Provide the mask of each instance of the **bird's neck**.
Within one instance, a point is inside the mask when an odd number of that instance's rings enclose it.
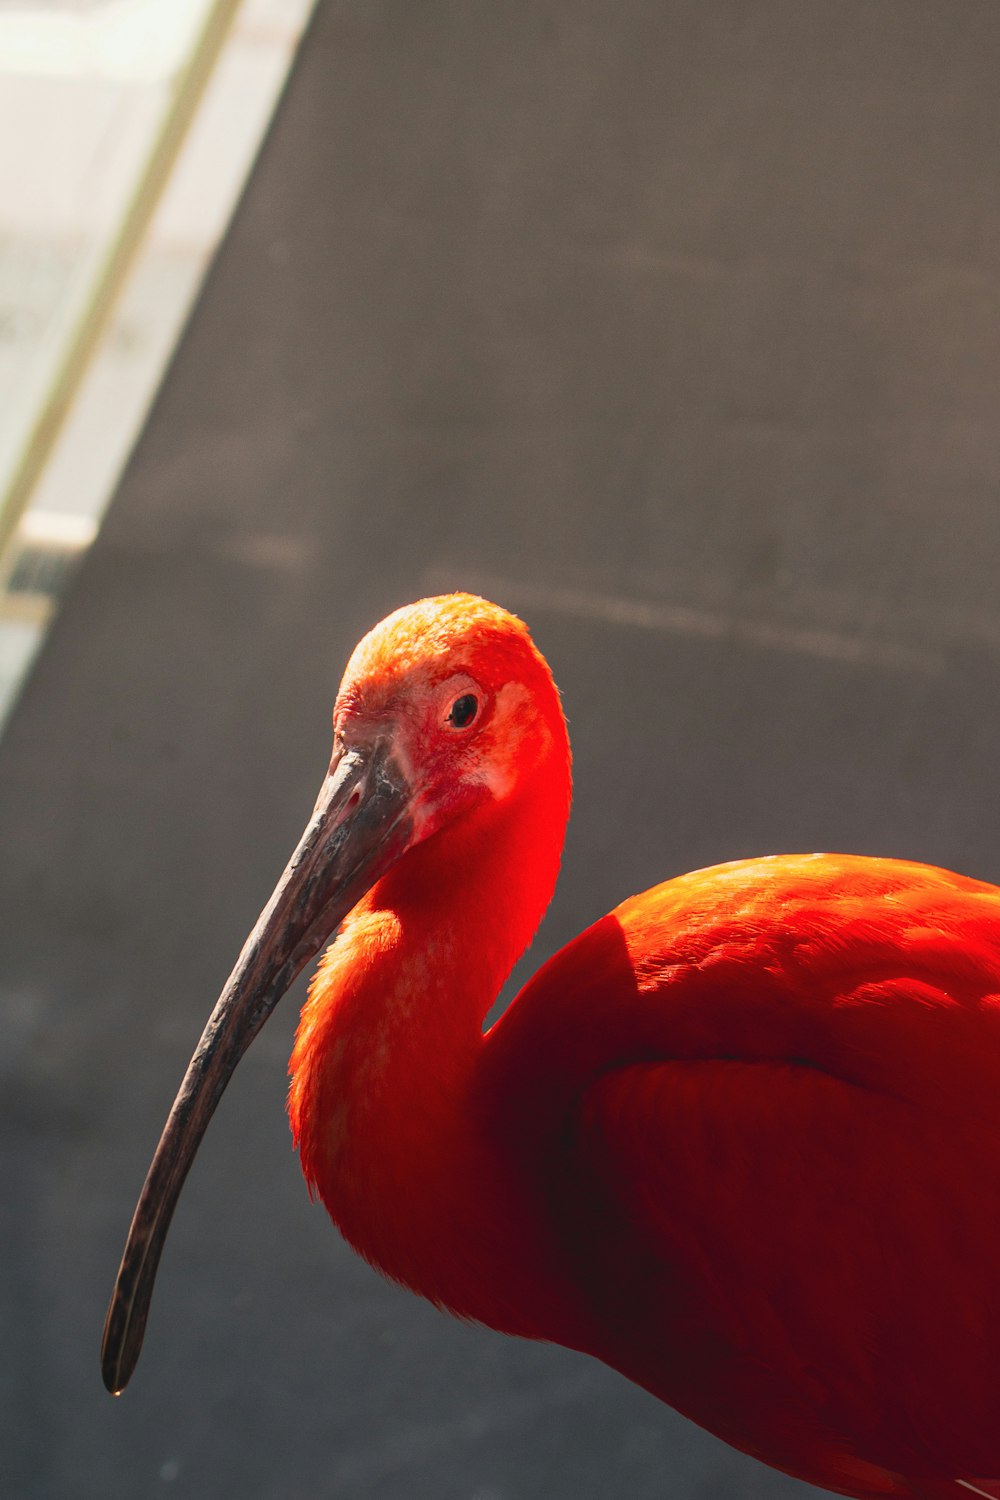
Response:
[[[351,914],[316,975],[302,1016],[291,1065],[290,1113],[304,1172],[351,1244],[385,1273],[456,1312],[514,1332],[552,1337],[558,1329],[559,1280],[540,1204],[509,1151],[509,1112],[516,1117],[518,1101],[482,1087],[483,1020],[511,967],[530,939],[554,888],[568,807],[568,773],[560,784],[554,775],[513,804],[495,802],[412,850]]]

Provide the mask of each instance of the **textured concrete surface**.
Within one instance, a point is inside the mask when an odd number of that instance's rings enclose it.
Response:
[[[514,0],[507,4],[322,3],[270,141],[106,527],[83,569],[0,749],[3,1405],[2,1493],[34,1500],[240,1495],[242,1500],[418,1496],[435,1500],[790,1495],[797,1486],[727,1450],[596,1364],[458,1325],[387,1285],[350,1255],[302,1188],[282,1115],[293,995],[250,1053],[210,1133],[172,1229],[142,1365],[125,1398],[112,1403],[100,1387],[96,1345],[135,1190],[200,1026],[307,813],[328,755],[328,707],[344,660],[360,631],[398,602],[451,585],[479,587],[526,614],[563,687],[576,747],[577,800],[561,886],[530,964],[625,894],[681,869],[754,851],[829,847],[917,856],[1000,879],[997,555],[1000,551],[997,137],[1000,15],[994,4],[796,0]]]

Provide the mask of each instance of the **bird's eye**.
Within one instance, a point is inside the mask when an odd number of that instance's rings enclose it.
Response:
[[[447,722],[456,728],[461,729],[469,728],[475,720],[479,711],[479,700],[473,693],[464,693],[455,700],[447,717]]]

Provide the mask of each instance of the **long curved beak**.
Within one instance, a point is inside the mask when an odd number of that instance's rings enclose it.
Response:
[[[412,838],[411,791],[384,741],[367,750],[347,750],[335,757],[300,842],[251,933],[211,1015],[181,1084],[139,1197],[106,1318],[102,1346],[102,1375],[108,1391],[119,1395],[131,1377],[140,1354],[158,1262],[180,1192],[208,1123],[242,1055],[304,965],[316,954],[358,900],[400,856]]]

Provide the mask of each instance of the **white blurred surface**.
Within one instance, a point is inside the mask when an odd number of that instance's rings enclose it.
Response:
[[[211,0],[67,0],[50,5],[0,2],[0,507],[83,318],[87,316],[103,266],[132,209],[133,200],[172,105],[179,80],[212,9]],[[38,580],[64,579],[84,537],[93,535],[139,430],[208,264],[225,230],[258,148],[315,0],[243,0],[163,194],[38,481],[5,563],[0,561],[0,722],[13,701],[51,613],[51,598],[37,592]],[[18,553],[49,548],[65,554],[56,568],[18,565]]]

